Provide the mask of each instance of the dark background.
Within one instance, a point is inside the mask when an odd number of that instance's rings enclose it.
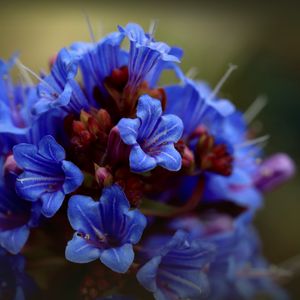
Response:
[[[258,95],[265,94],[269,103],[258,118],[263,126],[263,134],[270,134],[271,138],[266,148],[267,153],[287,151],[299,165],[300,159],[300,33],[300,7],[293,2],[260,2],[246,1],[194,2],[183,1],[179,4],[172,2],[152,2],[104,1],[60,2],[2,1],[0,12],[0,57],[7,58],[16,50],[20,51],[22,62],[37,72],[41,69],[47,70],[48,58],[62,47],[79,40],[89,41],[89,34],[83,11],[90,17],[97,38],[106,33],[116,29],[117,24],[125,25],[129,21],[139,22],[146,30],[152,18],[159,20],[156,38],[181,47],[186,51],[181,67],[186,71],[192,67],[197,67],[199,71],[197,78],[206,80],[214,86],[225,71],[230,62],[239,66],[223,87],[221,95],[230,98],[241,110],[245,110]],[[266,196],[265,208],[257,214],[256,223],[262,238],[265,256],[274,264],[280,264],[300,254],[300,185],[299,176]],[[300,268],[298,273],[285,284],[293,299],[300,299]],[[293,266],[300,265],[300,256]]]

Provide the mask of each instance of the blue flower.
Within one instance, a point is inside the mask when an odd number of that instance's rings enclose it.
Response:
[[[221,124],[220,135],[230,145],[233,150],[233,156],[234,158],[232,174],[226,177],[215,174],[208,174],[206,177],[206,183],[204,197],[205,201],[210,202],[220,201],[220,199],[232,201],[240,205],[253,209],[259,208],[262,204],[262,195],[255,185],[255,180],[259,166],[257,160],[261,154],[261,150],[259,146],[249,142],[247,135],[247,127],[242,114],[238,111],[237,111],[226,118],[225,118]]]
[[[207,243],[214,245],[216,250],[214,258],[209,267],[207,274],[208,279],[211,287],[208,299],[220,300],[241,299],[254,299],[257,294],[262,293],[271,295],[273,299],[287,299],[285,294],[272,280],[269,265],[262,256],[259,238],[251,225],[253,218],[253,212],[249,211],[234,219],[228,215],[210,211],[206,214],[195,217],[178,218],[171,222],[170,227],[174,230],[182,228],[188,232],[190,239],[195,240],[199,239]]]
[[[179,65],[176,63],[181,59],[183,55],[183,51],[181,48],[175,47],[171,47],[169,53],[169,55],[173,55],[173,56],[177,57],[178,60],[174,61],[170,61],[160,60],[157,64],[147,75],[145,79],[148,84],[150,88],[155,88],[158,84],[163,71],[168,70],[174,71],[177,73],[178,70],[180,70]]]
[[[46,136],[38,143],[38,147],[34,145],[22,143],[15,146],[13,150],[15,159],[19,167],[25,171],[16,179],[16,189],[18,194],[23,198],[29,201],[42,201],[42,213],[47,217],[52,217],[61,206],[66,194],[70,193],[80,186],[83,180],[83,176],[80,170],[71,162],[65,160],[65,151],[55,140],[52,136]]]
[[[235,166],[231,175],[227,177],[216,174],[210,174],[206,176],[206,182],[204,194],[203,198],[205,203],[220,202],[218,201],[227,200],[232,201],[240,205],[248,208],[255,209],[259,208],[262,204],[263,199],[262,195],[258,189],[254,186],[253,179],[249,173],[244,169]]]
[[[270,266],[262,256],[261,251],[260,241],[254,229],[250,223],[253,217],[250,212],[243,215],[235,220],[233,228],[231,232],[220,234],[215,237],[212,235],[208,240],[214,239],[217,247],[217,255],[215,260],[211,265],[208,275],[211,285],[211,295],[212,299],[220,300],[227,299],[253,299],[259,294],[264,294],[269,295],[273,299],[284,300],[288,299],[286,294],[272,279],[272,274]]]
[[[172,51],[172,48],[166,44],[162,42],[156,42],[151,35],[145,33],[143,29],[139,25],[132,23],[128,23],[125,27],[119,26],[119,31],[127,37],[130,41],[129,62],[128,64],[129,78],[127,85],[132,93],[136,92],[136,91],[139,86],[146,78],[149,73],[154,71],[156,68],[161,69],[160,62],[179,62],[178,57],[182,55],[176,51]]]
[[[221,129],[220,123],[225,118],[234,112],[234,106],[227,100],[223,99],[211,100],[209,98],[210,90],[206,83],[194,81],[183,76],[181,79],[184,83],[176,85],[168,86],[165,89],[168,101],[167,103],[166,112],[174,114],[182,119],[184,126],[184,136],[190,135],[197,127],[201,125],[206,127],[211,134]]]
[[[88,102],[78,83],[75,80],[78,70],[78,57],[73,52],[63,48],[59,53],[51,70],[51,74],[45,77],[38,85],[38,93],[39,99],[34,105],[32,110],[34,114],[38,115],[55,108],[59,108],[67,112],[79,113],[81,109],[88,109],[89,107]]]
[[[10,76],[10,72],[15,63],[16,57],[13,56],[8,62],[0,61],[0,117],[1,121],[0,126],[0,154],[5,154],[9,153],[14,145],[24,142],[32,143],[36,143],[44,136],[48,134],[56,135],[59,130],[62,126],[62,115],[57,111],[52,111],[37,117],[33,116],[31,112],[33,105],[38,99],[36,87],[32,85],[28,85],[20,84],[14,85]]]
[[[69,202],[68,213],[68,217],[72,227],[76,230],[72,240],[68,244],[66,248],[66,258],[72,262],[85,263],[98,259],[105,265],[115,272],[125,273],[132,264],[134,257],[133,247],[132,244],[136,244],[140,239],[146,224],[146,218],[137,210],[129,210],[130,205],[125,195],[119,186],[115,185],[104,189],[99,202],[95,202],[89,197],[78,195],[72,197]]]
[[[40,205],[37,203],[31,203],[20,198],[15,191],[14,185],[16,177],[14,175],[8,179],[1,178],[0,187],[0,245],[12,254],[18,254],[27,241],[31,228],[36,226],[40,216]]]
[[[204,270],[212,260],[214,255],[214,247],[210,244],[197,240],[190,241],[187,233],[181,231],[177,231],[171,240],[164,246],[160,243],[155,247],[161,247],[151,259],[138,271],[137,276],[138,281],[149,291],[153,293],[156,300],[181,299],[186,299],[191,298],[200,299],[208,295],[209,286],[207,278]]]
[[[0,142],[1,148],[0,153],[7,153],[15,143],[19,142],[24,140],[30,124],[30,114],[28,108],[30,108],[33,102],[36,98],[36,93],[34,87],[18,85],[14,86],[10,74],[10,72],[15,63],[16,57],[13,56],[8,62],[0,60],[0,120],[1,118],[0,127]]]
[[[104,82],[105,78],[111,75],[112,71],[128,64],[128,53],[124,50],[121,49],[121,44],[124,38],[124,35],[118,32],[114,32],[105,37],[96,44],[84,43],[74,43],[71,47],[72,51],[77,54],[83,77],[84,85],[89,97],[89,101],[92,102],[94,97],[94,90],[96,86],[105,96],[107,93]]]
[[[158,165],[171,171],[178,171],[181,167],[181,157],[175,148],[174,145],[181,137],[183,129],[182,121],[176,116],[170,114],[162,115],[162,111],[161,104],[158,100],[154,99],[147,95],[144,95],[140,97],[137,108],[137,119],[122,118],[117,125],[119,129],[121,137],[124,143],[132,146],[129,159],[131,170],[135,172],[143,172],[150,171]]]

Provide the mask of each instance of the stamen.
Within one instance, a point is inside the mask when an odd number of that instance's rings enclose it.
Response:
[[[282,269],[286,270],[292,273],[293,274],[299,274],[300,270],[300,254],[299,254],[295,256],[290,258],[283,262],[279,264],[279,268]]]
[[[238,276],[248,278],[257,279],[267,277],[272,278],[276,280],[284,278],[289,277],[294,273],[287,269],[280,267],[272,265],[268,268],[256,268],[249,266],[243,269],[238,272]]]
[[[22,64],[18,58],[17,58],[15,62],[18,69],[22,77],[28,85],[33,86],[31,85],[35,85],[34,84],[30,77],[26,71],[22,66]]]
[[[148,32],[151,37],[151,39],[154,39],[155,34],[158,26],[159,20],[157,19],[153,19],[155,20],[151,20],[149,27]]]
[[[252,140],[248,140],[240,144],[235,145],[236,148],[241,148],[250,146],[260,144],[264,144],[270,137],[270,135],[265,135],[263,136],[262,136]]]
[[[215,97],[219,92],[223,85],[229,77],[233,71],[237,69],[237,66],[235,65],[229,64],[229,66],[226,72],[215,87],[211,94],[209,95],[207,100],[213,100]]]
[[[95,35],[93,29],[89,15],[88,15],[84,9],[82,9],[82,12],[85,18],[85,19],[88,29],[91,41],[93,42],[91,43],[96,43]]]
[[[253,121],[266,105],[267,103],[267,97],[263,95],[259,95],[261,96],[258,96],[246,111],[245,110],[244,117],[245,119],[248,124],[249,124]]]
[[[47,82],[43,79],[37,74],[32,70],[26,66],[20,61],[19,62],[19,67],[23,68],[26,72],[30,74],[38,80],[48,86],[55,94],[59,94],[59,92],[58,92]]]
[[[187,72],[185,76],[191,79],[196,79],[194,78],[198,75],[199,71],[198,73],[198,68],[196,67],[191,67]]]

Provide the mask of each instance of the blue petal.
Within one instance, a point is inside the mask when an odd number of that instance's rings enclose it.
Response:
[[[220,100],[212,101],[211,100],[210,105],[214,107],[219,113],[225,117],[230,115],[234,113],[235,111],[235,106],[229,100],[223,99],[218,99]]]
[[[157,164],[156,160],[152,157],[146,154],[139,145],[134,145],[132,149],[131,150],[129,159],[130,163],[130,167],[133,172],[135,172],[140,173],[149,171],[155,168]]]
[[[164,115],[162,116],[158,125],[154,132],[152,133],[150,138],[144,143],[145,147],[148,147],[145,145],[149,145],[149,147],[153,147],[170,142],[175,143],[181,138],[183,130],[183,124],[181,120],[181,119],[174,115],[168,114],[170,115]]]
[[[160,275],[158,280],[162,286],[166,285],[169,287],[166,289],[161,289],[159,294],[164,295],[164,298],[160,299],[168,299],[173,296],[174,298],[183,299],[203,299],[207,298],[209,291],[209,283],[206,274],[205,274],[199,270],[195,272],[195,270],[177,270],[175,269],[170,271],[166,270],[161,271]]]
[[[48,78],[43,79],[49,84],[43,83],[43,85],[38,86],[39,100],[33,107],[32,112],[35,115],[40,115],[52,109],[68,105],[71,99],[72,93],[72,88],[70,84],[66,83],[63,90],[57,90],[53,88],[50,88],[50,86],[54,86],[57,84]]]
[[[125,194],[121,188],[121,187],[115,184],[103,190],[102,195],[100,199],[102,205],[109,205],[113,206],[110,208],[112,208],[116,207],[111,202],[116,199],[118,208],[121,212],[126,212],[130,207],[129,201],[127,199]]]
[[[175,63],[172,61],[159,61],[155,67],[149,72],[145,79],[148,83],[151,89],[158,85],[158,82],[163,71],[168,70],[172,70],[176,71],[176,69],[180,67]],[[178,58],[178,62],[182,57],[183,55],[183,51],[181,48],[173,47],[172,47],[169,53],[174,56]]]
[[[39,142],[38,147],[38,153],[44,157],[48,159],[53,160],[58,162],[64,160],[65,158],[65,152],[63,147],[56,142],[54,138],[50,135],[46,135],[48,136],[43,137],[41,141]]]
[[[79,263],[87,263],[96,260],[101,254],[101,250],[95,247],[91,244],[85,239],[79,236],[75,233],[72,240],[69,241],[66,248],[65,253],[66,259],[72,262]]]
[[[78,167],[74,164],[71,162],[67,161],[63,161],[62,164],[62,170],[64,171],[65,175],[65,180],[63,186],[63,190],[65,194],[68,194],[76,190],[82,183],[84,179],[84,177],[82,173]]]
[[[136,43],[139,45],[146,43],[148,40],[148,39],[145,34],[143,29],[140,25],[133,23],[128,23],[125,28],[121,26],[118,26],[119,31],[127,36],[130,41],[138,42]]]
[[[40,166],[38,161],[33,160],[32,158],[35,157],[38,151],[37,147],[34,145],[22,143],[13,147],[14,158],[16,161],[19,167],[25,169],[32,167],[32,163],[33,165],[33,170],[35,170],[39,171],[40,170]]]
[[[140,239],[147,224],[147,220],[146,218],[139,210],[135,209],[130,211],[126,214],[128,223],[126,231],[126,235],[124,238],[125,241],[134,244],[138,243]]]
[[[13,254],[15,254],[19,253],[25,244],[29,236],[29,229],[27,225],[23,226],[15,229],[2,232],[0,230],[0,245],[6,249],[8,251]]]
[[[34,105],[33,110],[33,114],[40,114],[45,112],[56,107],[65,107],[69,104],[72,99],[73,88],[72,87],[72,81],[75,77],[77,73],[78,67],[77,57],[73,52],[63,48],[59,53],[51,71],[51,74],[45,78],[38,86],[39,101]],[[77,95],[73,101],[83,100],[82,107],[86,107],[86,100],[82,93],[78,94],[75,90],[75,95]]]
[[[108,35],[95,45],[86,45],[82,51],[82,46],[78,52],[78,45],[75,44],[71,47],[78,53],[80,50],[80,56],[81,56],[79,60],[81,69],[82,71],[84,84],[87,91],[90,99],[94,99],[93,98],[94,87],[98,87],[102,93],[107,94],[104,84],[104,79],[111,75],[112,71],[128,64],[128,54],[120,48],[124,36],[118,32],[115,32]]]
[[[202,96],[197,89],[195,82],[186,78],[185,86],[180,85],[176,85],[168,87],[165,89],[167,96],[168,101],[167,104],[166,112],[174,114],[178,116],[183,121],[185,134],[189,134],[201,123],[201,119],[206,106],[205,100]]]
[[[164,145],[159,147],[158,154],[154,156],[155,159],[157,164],[168,170],[173,171],[177,171],[181,169],[181,166],[182,160],[181,156],[175,148],[173,144],[169,143],[170,144]]]
[[[56,136],[62,132],[63,132],[63,119],[65,115],[63,114],[61,110],[52,110],[45,113],[39,116],[39,117],[33,120],[30,128],[26,137],[27,141],[32,144],[37,145],[40,140],[45,136],[47,135],[51,135],[54,137],[58,137]]]
[[[139,139],[144,140],[148,138],[152,133],[159,119],[162,114],[161,102],[147,95],[144,95],[139,98],[139,100],[137,108],[137,113],[138,119],[139,117],[141,121],[141,125],[139,129],[138,136]]]
[[[64,177],[59,174],[52,174],[52,177],[46,177],[37,173],[29,172],[25,171],[17,178],[16,183],[16,190],[19,195],[23,198],[30,201],[37,201],[41,195],[45,192],[55,192],[63,185]]]
[[[164,43],[160,42],[155,42],[153,38],[149,34],[145,34],[142,28],[138,24],[128,23],[124,29],[124,27],[118,26],[119,31],[124,35],[126,35],[130,42],[130,46],[128,67],[129,77],[128,81],[127,86],[131,92],[135,93],[137,89],[140,85],[147,77],[151,72],[155,72],[155,70],[162,61],[178,62],[179,61],[177,57],[171,54],[171,47]]]
[[[121,137],[124,143],[128,145],[132,145],[136,143],[137,138],[138,134],[138,130],[140,126],[140,120],[138,119],[134,119],[122,118],[119,122],[117,126],[120,132]]]
[[[44,193],[41,197],[42,203],[43,203],[42,207],[42,211],[43,215],[49,218],[51,217],[58,211],[62,204],[65,197],[65,194],[61,191],[59,189],[59,191],[51,193]]]
[[[124,214],[128,212],[130,205],[124,193],[119,186],[115,185],[110,187],[103,190],[102,195],[99,202],[101,217],[101,222],[103,231],[111,236],[117,237],[119,238],[119,242],[123,242],[122,235],[122,230],[127,230],[127,221],[125,218]],[[120,225],[123,224],[123,226]]]
[[[156,256],[149,261],[138,271],[137,275],[136,275],[139,282],[144,288],[151,292],[156,292],[158,288],[157,285],[156,281],[158,269],[161,262],[162,258],[161,256]]]
[[[51,176],[52,175],[59,172],[60,168],[58,164],[43,157],[38,154],[38,150],[36,146],[29,144],[22,143],[14,146],[13,151],[14,157],[19,167],[25,170],[35,173],[47,175]]]
[[[247,171],[237,167],[234,167],[233,173],[230,176],[226,177],[220,175],[214,174],[207,176],[205,189],[204,194],[204,198],[206,202],[217,202],[221,199],[225,199],[237,203],[237,204],[255,209],[259,208],[262,204],[262,195],[254,186],[250,174],[247,173]]]
[[[124,244],[123,246],[116,248],[112,248],[104,250],[100,256],[100,259],[102,263],[112,270],[119,273],[123,273],[127,272],[127,271],[133,262],[134,258],[134,254],[133,249],[131,244]]]
[[[68,204],[68,218],[71,225],[73,229],[81,233],[88,234],[91,236],[91,239],[98,239],[100,235],[104,234],[100,230],[99,226],[100,226],[101,219],[99,207],[99,203],[92,200],[92,198],[85,196],[77,195],[71,197]]]

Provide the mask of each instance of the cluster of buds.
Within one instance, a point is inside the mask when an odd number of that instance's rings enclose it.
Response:
[[[219,143],[215,140],[214,136],[210,135],[203,127],[199,129],[200,136],[196,148],[196,164],[199,168],[199,169],[203,171],[207,171],[219,174],[224,176],[228,176],[231,174],[232,170],[233,157],[229,154],[228,148],[226,144]]]

